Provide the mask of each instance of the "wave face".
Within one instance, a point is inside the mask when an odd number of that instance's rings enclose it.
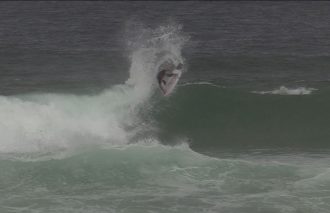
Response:
[[[165,141],[171,141],[181,137],[187,137],[190,142],[191,146],[197,150],[203,149],[207,149],[211,150],[217,148],[221,149],[232,148],[240,149],[249,148],[290,148],[294,149],[325,148],[329,148],[330,135],[328,130],[330,101],[329,97],[329,89],[325,88],[309,95],[263,95],[251,93],[247,90],[239,88],[222,88],[216,85],[195,83],[182,85],[168,100],[161,99],[155,108],[153,114],[160,127],[160,137]]]

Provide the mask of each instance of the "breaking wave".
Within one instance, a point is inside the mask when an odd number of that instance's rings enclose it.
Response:
[[[317,155],[276,153],[277,148],[294,146],[298,147],[318,145],[329,149],[328,112],[330,105],[329,95],[317,94],[310,96],[262,96],[244,91],[221,87],[208,82],[182,83],[175,93],[166,98],[158,98],[155,80],[158,66],[167,60],[184,61],[180,51],[187,38],[182,35],[180,26],[170,25],[156,29],[144,28],[134,29],[136,37],[128,38],[131,62],[129,79],[123,84],[113,86],[95,95],[31,94],[0,97],[0,193],[6,196],[0,196],[0,212],[297,212],[326,212],[329,208],[330,179],[328,153]],[[247,148],[270,147],[271,153],[251,154],[246,155]],[[229,147],[244,149],[243,153],[227,155],[219,151]],[[294,93],[293,90],[280,88],[288,93]],[[210,150],[213,157],[205,155]]]
[[[43,94],[31,94],[0,97],[0,153],[4,154],[13,153],[23,153],[56,154],[85,147],[106,146],[112,145],[116,146],[131,143],[133,136],[148,125],[140,120],[140,111],[147,110],[151,102],[147,102],[157,91],[155,85],[155,77],[157,73],[157,67],[166,60],[183,61],[181,50],[186,40],[181,31],[181,26],[176,25],[160,26],[155,29],[147,28],[135,29],[134,37],[130,37],[127,43],[130,50],[131,65],[129,71],[129,78],[125,84],[116,85],[98,94],[91,95]]]

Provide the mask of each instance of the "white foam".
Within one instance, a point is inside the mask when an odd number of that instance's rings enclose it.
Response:
[[[122,90],[114,89],[105,91],[99,95],[91,96],[59,95],[54,94],[32,95],[19,98],[15,97],[0,97],[0,133],[1,137],[0,146],[0,152],[49,152],[71,148],[81,144],[92,143],[98,144],[107,143],[125,143],[128,139],[128,135],[124,127],[129,122],[133,122],[134,116],[134,103],[128,93],[129,88],[123,88]],[[126,116],[131,119],[125,120]]]
[[[313,88],[297,87],[299,88],[288,88],[284,86],[282,86],[279,88],[274,90],[268,91],[252,91],[252,93],[261,94],[266,94],[283,95],[309,95],[314,91],[318,89]]]

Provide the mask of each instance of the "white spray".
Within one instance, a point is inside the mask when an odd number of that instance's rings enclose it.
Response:
[[[156,76],[159,70],[158,67],[166,61],[170,61],[176,64],[183,63],[183,59],[181,55],[181,50],[188,37],[181,36],[181,26],[173,25],[164,26],[160,27],[155,30],[146,28],[140,29],[138,33],[140,36],[132,40],[129,44],[130,48],[133,49],[132,53],[130,57],[132,62],[130,70],[130,77],[125,83],[129,85],[133,85],[137,100],[147,100],[154,90],[156,83]]]

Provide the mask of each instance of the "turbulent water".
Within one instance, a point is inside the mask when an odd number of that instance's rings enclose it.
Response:
[[[330,4],[326,2],[94,2],[54,2],[0,2],[0,212],[55,212],[181,212],[264,213],[330,213],[330,123],[329,49],[328,26]],[[169,97],[162,97],[156,81],[158,67],[166,60],[184,63],[184,72],[177,87]]]

